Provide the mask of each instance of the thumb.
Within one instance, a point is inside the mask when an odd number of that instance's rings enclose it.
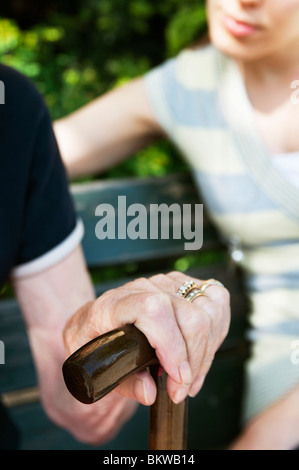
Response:
[[[115,390],[116,391],[127,398],[133,399],[146,406],[150,406],[155,402],[157,391],[155,382],[148,370],[144,370],[136,373],[129,377],[118,386]]]

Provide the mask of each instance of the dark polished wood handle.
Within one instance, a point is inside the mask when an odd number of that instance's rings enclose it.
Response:
[[[65,362],[63,366],[63,372],[64,380],[68,389],[73,396],[82,403],[89,404],[93,403],[102,398],[116,387],[131,374],[158,362],[155,351],[150,345],[144,334],[133,325],[126,325],[121,328],[114,330],[94,339],[83,346],[70,356]]]
[[[96,338],[80,348],[67,359],[63,366],[63,374],[66,385],[71,394],[82,403],[91,404],[102,398],[116,387],[131,374],[150,366],[151,373],[155,380],[157,387],[157,398],[150,411],[149,444],[149,450],[186,450],[187,400],[177,405],[171,401],[166,388],[167,375],[160,366],[155,351],[150,345],[144,334],[133,325],[127,325]]]

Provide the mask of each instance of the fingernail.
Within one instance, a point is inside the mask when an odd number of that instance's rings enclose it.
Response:
[[[198,394],[201,389],[205,379],[205,375],[200,375],[195,381],[192,385],[188,394],[191,398],[193,398]]]
[[[144,381],[139,379],[136,379],[134,383],[134,392],[138,398],[141,394],[142,395],[144,396],[145,404],[149,406],[149,402],[147,392],[146,385]]]
[[[181,380],[181,384],[182,383],[186,385],[190,385],[192,381],[192,375],[190,367],[188,362],[186,361],[179,366],[179,372]]]
[[[175,404],[179,404],[180,403],[187,397],[188,393],[190,387],[189,386],[187,387],[183,387],[177,390],[177,391],[172,399]]]

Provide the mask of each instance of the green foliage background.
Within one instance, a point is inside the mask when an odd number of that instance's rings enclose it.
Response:
[[[174,56],[183,48],[197,41],[206,30],[205,0],[70,0],[9,0],[0,4],[0,62],[19,70],[33,81],[44,97],[53,120],[64,116],[109,90],[125,83],[129,80],[146,72],[155,66]],[[161,176],[186,169],[185,164],[176,150],[168,141],[161,141],[140,151],[123,163],[101,175],[90,175],[87,179],[99,178]],[[125,266],[111,267],[92,273],[94,281],[114,279],[122,273],[124,277],[140,271],[143,267],[129,263]],[[189,255],[174,261],[173,269],[185,270],[198,262],[198,255]],[[12,295],[9,287],[5,286],[0,295]]]
[[[119,86],[132,78],[143,74],[151,68],[178,53],[184,47],[197,40],[206,29],[205,0],[165,0],[161,1],[145,0],[64,0],[46,0],[42,2],[34,0],[11,0],[0,6],[0,61],[17,69],[32,79],[45,98],[54,120],[68,114],[111,88]],[[184,168],[184,164],[174,148],[167,142],[163,141],[139,152],[128,160],[100,177],[138,176],[161,175]]]

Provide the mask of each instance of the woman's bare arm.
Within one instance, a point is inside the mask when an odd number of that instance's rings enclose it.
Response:
[[[54,129],[64,163],[65,163],[70,179],[90,174],[99,173],[111,167],[140,149],[163,137],[163,131],[156,120],[146,95],[144,81],[142,77],[133,80],[124,86],[114,89],[71,114],[55,122]]]

